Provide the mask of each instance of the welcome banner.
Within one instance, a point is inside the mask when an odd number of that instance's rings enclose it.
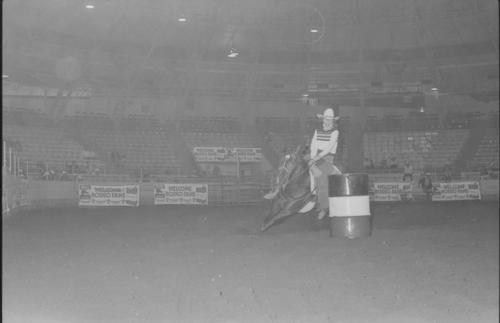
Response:
[[[162,184],[155,184],[154,193],[154,204],[157,205],[179,204],[192,205],[204,205],[208,204],[208,184],[200,184],[174,183],[172,184],[164,183]]]
[[[102,185],[97,185],[79,184],[79,206],[132,206],[136,207],[139,206],[139,185],[124,185],[120,186]]]
[[[258,162],[262,161],[262,157],[261,148],[236,148],[214,147],[193,147],[193,156],[197,162],[236,162],[238,157],[239,162]]]
[[[434,185],[434,191],[432,197],[432,201],[443,201],[466,200],[481,200],[480,186],[478,182],[452,182],[450,183],[438,183]]]
[[[371,198],[374,201],[402,201],[409,200],[413,198],[412,193],[412,183],[396,182],[391,183],[373,183],[371,191],[372,191]]]

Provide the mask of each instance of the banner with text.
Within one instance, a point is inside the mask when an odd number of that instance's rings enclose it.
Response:
[[[262,161],[262,157],[261,148],[236,148],[214,147],[193,147],[193,156],[197,162],[236,162],[237,158],[238,158],[240,162],[258,162]]]
[[[204,205],[208,204],[208,184],[200,184],[174,183],[172,184],[164,183],[162,184],[155,184],[154,193],[154,204],[157,205],[177,204],[196,205]]]
[[[129,185],[115,186],[99,185],[79,184],[79,206],[139,206],[139,185]]]
[[[449,183],[438,183],[434,185],[434,189],[432,197],[432,201],[442,201],[465,200],[480,200],[481,198],[480,187],[478,182],[453,182]]]
[[[404,201],[413,199],[412,192],[412,183],[396,182],[392,182],[390,183],[373,183],[372,188],[371,200],[376,201]]]

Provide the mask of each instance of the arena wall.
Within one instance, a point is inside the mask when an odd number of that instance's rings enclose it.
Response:
[[[79,199],[78,194],[79,182],[39,181],[24,181],[12,177],[8,178],[4,177],[2,195],[3,217],[25,208],[77,207]],[[208,183],[208,196],[209,204],[214,205],[241,204],[256,204],[263,203],[262,196],[268,187],[257,183],[238,184],[234,183],[214,183]],[[110,183],[94,183],[98,185],[139,185],[139,200],[141,206],[153,206],[154,183],[128,183],[112,182]],[[481,200],[499,200],[499,179],[480,179]],[[395,183],[400,182],[401,174],[370,174],[370,183]],[[412,191],[413,199],[422,200],[424,195],[415,180]]]
[[[67,182],[45,181],[30,181],[28,189],[28,197],[30,201],[30,205],[35,208],[39,207],[74,206],[78,205],[78,182]]]
[[[21,208],[28,206],[30,200],[28,194],[28,190],[29,184],[27,180],[23,180],[17,177],[11,175],[6,172],[3,172],[2,181],[2,217],[14,213]]]

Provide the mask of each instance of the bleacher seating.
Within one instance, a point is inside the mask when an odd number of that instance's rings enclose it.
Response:
[[[236,133],[241,132],[242,128],[240,124],[236,118],[230,117],[189,117],[178,121],[179,131],[182,132],[190,132],[219,133]]]
[[[23,123],[22,116],[21,112],[16,109],[11,109],[8,107],[3,107],[2,112],[2,120],[4,124],[17,125],[22,125]]]
[[[407,118],[396,115],[385,115],[382,119],[374,116],[368,116],[366,122],[366,131],[390,131],[413,130],[434,130],[439,128],[439,120],[437,114],[423,113],[418,112],[410,114]]]
[[[269,137],[269,143],[274,152],[280,157],[285,149],[289,150],[295,147],[300,144],[304,144],[309,141],[305,134],[299,133],[272,133],[268,135]]]
[[[499,142],[498,129],[487,129],[486,133],[482,139],[473,159],[472,160],[472,165],[480,167],[498,167],[499,159]]]
[[[161,123],[153,115],[147,114],[133,114],[129,115],[125,118],[120,119],[120,129],[125,130],[139,131],[142,130],[160,130],[162,127]]]
[[[499,127],[499,121],[500,117],[498,112],[491,112],[487,117],[488,127],[494,128],[498,129]]]
[[[305,137],[306,133],[302,129],[299,118],[277,117],[255,117],[255,125],[257,129],[272,150],[275,156],[280,157],[285,149],[292,149],[298,145],[306,143]]]
[[[395,157],[400,168],[405,161],[410,161],[415,169],[422,169],[427,166],[438,167],[442,167],[448,163],[452,163],[457,157],[463,145],[469,134],[469,129],[454,129],[452,130],[412,131],[390,132],[380,132],[368,133],[364,135],[364,157],[371,159],[377,164],[384,159],[388,161],[390,158]]]
[[[86,130],[93,129],[113,129],[113,122],[110,117],[110,116],[104,113],[89,113],[85,112],[83,113],[77,113],[76,115],[68,116],[64,116],[62,121],[62,125],[65,129],[70,130],[75,130],[75,128]]]
[[[165,170],[178,169],[182,166],[170,136],[174,130],[173,124],[160,122],[150,115],[141,114],[129,116],[125,118],[115,118],[103,113],[80,113],[74,116],[65,117],[58,124],[43,112],[26,109],[4,108],[4,136],[19,142],[22,149],[19,157],[35,162],[41,161],[48,162],[53,167],[62,169],[67,162],[83,162],[82,151],[87,150],[95,151],[102,160],[110,161],[111,152],[118,152],[122,157],[119,162],[121,169],[128,171],[141,168],[145,171],[163,174]],[[439,167],[453,163],[469,135],[469,126],[452,129],[437,129],[437,115],[415,113],[405,120],[397,116],[388,116],[382,119],[370,118],[367,122],[367,132],[364,137],[364,157],[371,159],[377,164],[384,159],[389,161],[393,156],[401,167],[406,160],[410,161],[415,169],[422,169],[428,166]],[[228,117],[189,117],[179,121],[176,126],[188,147],[260,147],[261,143],[247,133],[242,132],[242,126],[236,118]],[[260,117],[255,120],[255,127],[266,139],[276,156],[280,156],[285,148],[292,148],[299,144],[308,143],[314,129],[321,127],[321,121],[313,117],[302,122],[297,118],[269,117]],[[464,120],[480,120],[487,127],[493,127],[483,139],[471,163],[482,166],[498,165],[498,124],[497,115],[481,116],[474,114],[456,114],[449,117],[462,125]],[[349,119],[345,117],[338,122],[342,134],[348,134]],[[347,144],[340,140],[338,153],[342,155],[342,162],[346,161]]]
[[[470,128],[474,126],[477,122],[481,120],[483,116],[477,112],[469,112],[467,113],[449,113],[446,118],[447,124],[446,123],[447,128],[454,129]]]
[[[259,131],[271,132],[276,133],[289,133],[295,131],[300,128],[300,122],[298,118],[274,117],[256,117],[255,122],[256,126]]]
[[[247,133],[226,133],[204,132],[183,132],[182,135],[186,144],[191,148],[196,147],[223,147],[230,148],[239,147],[243,148],[248,147],[260,147]]]
[[[54,122],[48,115],[44,113],[40,110],[33,110],[25,108],[15,108],[3,107],[2,115],[4,124],[13,125],[39,126],[53,126]]]
[[[167,170],[175,172],[179,169],[180,162],[176,157],[174,148],[166,130],[168,126],[159,121],[151,115],[145,114],[138,114],[115,118],[103,113],[80,113],[73,116],[65,117],[63,123],[65,129],[91,150],[96,152],[101,159],[107,161],[108,172],[129,172],[141,169],[145,172],[162,173]],[[117,153],[118,159],[112,157],[112,152]]]
[[[57,128],[34,126],[25,126],[4,124],[3,135],[19,142],[21,147],[20,157],[27,160],[36,161],[42,161],[49,162],[52,167],[59,168],[63,168],[66,162],[71,161],[80,161],[83,148],[80,144],[70,139],[62,129]]]
[[[242,132],[242,127],[240,123],[236,118],[230,117],[191,117],[179,120],[178,129],[182,136],[185,142],[189,148],[198,147],[224,147],[228,148],[243,147],[261,147],[248,133]]]
[[[145,171],[162,173],[167,170],[178,169],[180,166],[180,162],[176,156],[174,146],[167,133],[163,131],[124,131],[102,130],[100,131],[94,131],[83,134],[85,140],[91,142],[94,150],[106,159],[110,158],[111,152],[117,152],[122,156],[120,164],[123,169],[128,170],[135,170],[141,168]]]

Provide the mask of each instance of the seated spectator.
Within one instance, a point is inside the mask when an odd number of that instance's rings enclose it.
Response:
[[[432,201],[433,186],[431,178],[430,173],[425,173],[425,175],[423,175],[419,181],[419,185],[422,189],[423,193],[425,194],[428,201]]]
[[[79,172],[78,167],[76,161],[73,161],[68,164],[69,168],[68,169],[68,173],[74,174]]]
[[[403,182],[407,182],[406,181],[408,178],[411,183],[413,180],[413,169],[409,162],[410,161],[406,161],[404,168]]]
[[[380,168],[382,169],[386,169],[387,167],[387,161],[385,158],[381,160],[380,163]]]
[[[499,177],[499,175],[498,168],[492,168],[488,169],[488,177],[491,179],[498,179]]]
[[[487,177],[489,176],[489,172],[487,167],[486,166],[482,166],[480,171],[480,175],[482,178]]]
[[[396,169],[398,168],[398,164],[396,159],[395,157],[391,157],[390,159],[390,163],[389,167],[392,169]]]
[[[71,163],[68,161],[65,162],[64,170],[68,173],[72,173],[71,167]]]
[[[220,176],[220,169],[218,165],[215,165],[212,170],[213,177],[214,176]]]
[[[369,169],[371,165],[370,160],[369,158],[364,158],[363,165],[365,169]]]
[[[55,171],[52,169],[50,170],[49,171],[49,180],[53,181],[57,179],[57,175]]]
[[[58,178],[62,181],[64,181],[68,180],[68,176],[66,171],[64,170],[63,170],[60,175],[60,178]]]
[[[443,180],[446,182],[451,182],[452,180],[452,166],[449,161],[444,165],[443,172]]]
[[[38,168],[40,170],[46,170],[47,168],[44,162],[42,161],[38,161],[36,164],[36,168]]]

